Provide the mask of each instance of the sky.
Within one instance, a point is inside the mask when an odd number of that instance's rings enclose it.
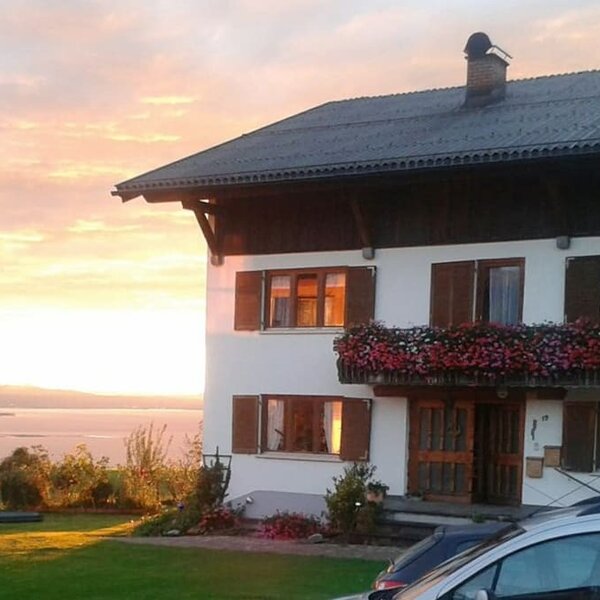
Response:
[[[495,43],[513,56],[509,79],[600,68],[600,3],[592,0],[417,1],[411,0],[52,0],[5,1],[0,17],[0,383],[118,394],[201,394],[204,383],[204,330],[206,248],[193,214],[171,205],[148,205],[140,198],[124,204],[110,195],[113,184],[329,100],[461,85],[465,79],[464,44],[471,33],[484,30]]]

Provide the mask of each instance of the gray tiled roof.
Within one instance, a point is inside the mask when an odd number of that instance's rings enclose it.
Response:
[[[375,172],[412,170],[421,168],[526,159],[546,156],[600,152],[600,70],[508,82],[505,100],[486,107],[462,109],[465,89],[461,87],[330,102],[160,168],[117,185],[117,192],[138,193],[151,190],[247,184],[246,183],[324,178]]]

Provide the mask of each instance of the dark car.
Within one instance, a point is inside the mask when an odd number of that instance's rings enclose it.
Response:
[[[404,552],[383,571],[378,575],[373,584],[374,591],[367,596],[369,600],[386,600],[391,599],[398,589],[407,586],[441,563],[493,536],[510,525],[505,522],[489,522],[491,523],[453,526],[439,526],[433,534],[414,545]]]

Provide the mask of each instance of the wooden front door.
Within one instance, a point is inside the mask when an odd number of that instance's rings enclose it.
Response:
[[[462,502],[470,502],[472,498],[475,414],[473,401],[414,400],[410,403],[409,466],[409,476],[408,481],[409,493],[423,495],[426,499]]]
[[[521,495],[523,452],[524,407],[522,402],[479,403],[476,408],[476,423],[474,496],[477,501],[499,504],[519,504]]]
[[[499,400],[494,392],[469,390],[465,392],[456,392],[454,398],[447,392],[448,399],[416,398],[410,401],[408,490],[410,494],[419,494],[430,500],[442,500],[458,502],[482,502],[494,504],[519,504],[521,499],[524,422],[524,399],[517,393],[513,393],[505,400]]]

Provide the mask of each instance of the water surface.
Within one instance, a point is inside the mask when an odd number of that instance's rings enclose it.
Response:
[[[185,448],[185,436],[191,437],[198,432],[203,410],[175,409],[142,409],[112,408],[108,409],[88,408],[83,409],[37,408],[1,408],[0,413],[0,459],[8,455],[18,446],[44,445],[53,459],[60,459],[64,453],[69,452],[79,444],[85,443],[96,459],[106,455],[113,465],[125,463],[125,451],[124,440],[136,427],[154,424],[155,430],[166,424],[167,428],[163,438],[165,442],[172,437],[169,453],[170,458],[178,458]]]

